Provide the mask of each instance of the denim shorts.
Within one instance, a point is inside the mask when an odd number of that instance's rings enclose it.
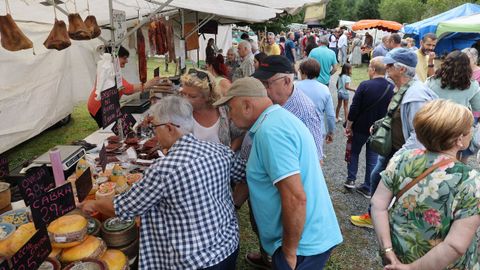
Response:
[[[349,100],[349,94],[348,92],[338,91],[337,92],[338,99],[343,100]]]

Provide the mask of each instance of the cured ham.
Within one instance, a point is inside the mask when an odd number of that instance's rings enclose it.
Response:
[[[174,40],[174,33],[173,26],[170,20],[166,24],[166,39],[168,50],[168,58],[169,62],[176,62],[176,58]]]
[[[84,22],[87,29],[90,33],[91,37],[91,39],[97,38],[101,33],[101,31],[100,27],[99,27],[95,16],[91,15],[87,16]]]
[[[68,36],[67,29],[65,22],[61,20],[55,20],[54,26],[49,35],[43,44],[48,49],[54,49],[59,50],[59,51],[69,47],[71,44],[71,42]]]
[[[84,22],[78,13],[73,13],[68,15],[69,22],[68,33],[69,37],[73,40],[87,40],[91,39],[91,35],[86,26]]]
[[[17,51],[25,49],[33,48],[33,44],[31,40],[27,38],[21,30],[17,25],[9,13],[4,16],[0,16],[0,26],[1,46],[7,50],[12,51]]]
[[[140,27],[137,31],[136,35],[137,39],[137,50],[139,65],[139,73],[140,81],[144,84],[147,80],[147,62],[145,48],[145,39],[141,29]]]

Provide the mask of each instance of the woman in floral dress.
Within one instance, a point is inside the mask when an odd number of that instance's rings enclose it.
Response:
[[[472,136],[471,128],[473,121],[472,113],[465,107],[446,100],[439,99],[428,103],[414,117],[414,126],[418,140],[425,146],[426,150],[416,149],[397,153],[390,161],[386,169],[382,174],[382,179],[372,199],[372,218],[384,260],[387,264],[385,269],[480,269],[477,246],[478,238],[475,233],[480,224],[480,174],[465,164],[456,160],[456,153],[468,146]],[[389,206],[393,197],[409,183],[429,168],[441,161],[449,159],[453,161],[434,170],[398,198],[389,210]]]

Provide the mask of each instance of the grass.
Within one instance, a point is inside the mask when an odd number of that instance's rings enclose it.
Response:
[[[62,127],[48,130],[6,152],[6,154],[10,161],[10,167],[14,168],[20,165],[25,161],[44,153],[55,145],[68,144],[73,141],[83,139],[97,129],[97,125],[89,114],[85,103],[80,103],[75,106],[70,123]],[[344,243],[335,249],[327,265],[326,269],[330,270],[353,269],[360,259],[357,255],[359,249],[368,244],[361,235],[361,231],[351,231],[343,230],[344,235]],[[248,206],[246,203],[239,212],[240,228],[240,235],[241,243],[237,269],[253,269],[246,264],[243,258],[247,252],[258,250],[258,240],[251,228],[249,220]],[[160,66],[160,72],[161,76],[170,75],[174,74],[175,64],[169,64],[167,73],[165,72],[164,60],[160,58],[149,59],[147,67],[149,78],[153,76],[153,69]],[[352,79],[355,87],[362,81],[369,78],[366,71],[367,67],[364,65],[353,69]],[[342,206],[334,202],[338,211],[342,209]]]

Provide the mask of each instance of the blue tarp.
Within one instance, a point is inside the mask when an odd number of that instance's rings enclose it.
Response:
[[[480,5],[467,3],[440,14],[412,24],[405,25],[401,31],[414,38],[419,47],[419,40],[427,33],[435,33],[437,28],[438,23],[450,20],[456,18],[473,14],[480,13]],[[467,39],[473,39],[470,45],[474,43],[476,39],[480,39],[480,34],[465,35],[467,33],[453,33],[438,41],[437,46],[435,50],[437,54],[442,54],[453,50],[467,47]]]

